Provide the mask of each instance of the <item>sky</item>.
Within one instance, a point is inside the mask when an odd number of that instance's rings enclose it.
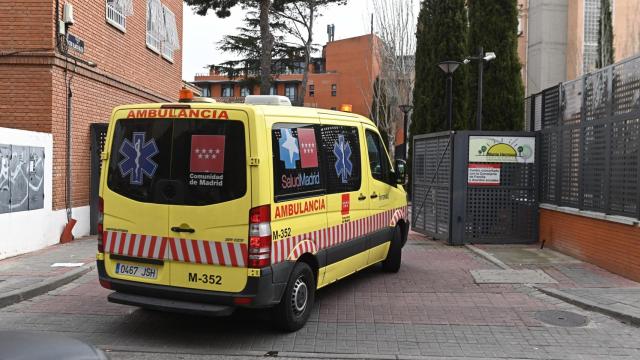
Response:
[[[188,6],[184,5],[183,36],[183,79],[191,82],[196,74],[209,72],[205,66],[222,62],[233,58],[233,54],[226,54],[218,50],[216,45],[225,35],[234,33],[235,28],[242,25],[244,14],[240,8],[233,9],[231,17],[224,19],[218,19],[212,11],[205,17],[196,15]],[[335,40],[363,35],[370,32],[372,0],[350,0],[348,4],[343,6],[332,6],[325,10],[323,16],[319,18],[315,26],[314,37],[316,44],[323,45],[327,42],[326,25],[335,23]],[[417,9],[418,1],[414,1]]]

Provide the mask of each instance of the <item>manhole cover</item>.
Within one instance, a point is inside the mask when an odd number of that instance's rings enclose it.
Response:
[[[535,318],[538,320],[551,325],[563,327],[578,327],[585,326],[588,322],[588,318],[585,316],[577,314],[572,312],[555,310],[546,310],[544,311],[539,311],[535,313]]]

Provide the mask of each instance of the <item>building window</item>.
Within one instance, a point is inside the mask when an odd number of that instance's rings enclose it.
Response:
[[[163,12],[164,28],[165,32],[164,39],[162,43],[162,56],[167,60],[173,62],[173,52],[179,48],[179,44],[177,28],[175,14],[167,7],[163,4]]]
[[[234,86],[230,84],[226,84],[228,85],[222,85],[221,96],[224,97],[232,97],[234,93]]]
[[[133,14],[133,5],[132,0],[106,0],[106,19],[108,23],[120,30],[124,32],[126,31],[126,17]]]
[[[285,87],[285,96],[288,97],[293,103],[296,99],[296,92],[297,88],[296,84],[286,84]]]
[[[331,87],[331,96],[333,96],[333,97],[337,96],[337,84],[332,84]]]
[[[313,84],[309,85],[309,95],[310,97],[314,97],[315,93],[315,86],[316,85]]]
[[[157,53],[160,54],[162,42],[162,37],[165,33],[164,28],[164,14],[162,5],[159,0],[147,0],[146,30],[146,44],[148,48]]]
[[[207,85],[201,87],[201,93],[203,97],[210,97],[211,95],[210,87]]]
[[[270,95],[277,95],[277,85],[271,85],[270,88]]]
[[[249,87],[245,86],[243,86],[240,91],[240,95],[241,97],[245,97],[252,94],[251,89]]]

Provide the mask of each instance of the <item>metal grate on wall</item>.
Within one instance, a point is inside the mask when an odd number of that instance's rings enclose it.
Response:
[[[553,87],[533,96],[536,106],[538,97],[544,98],[541,107],[535,106],[530,115],[534,118],[541,117],[540,142],[540,164],[541,198],[543,202],[586,210],[640,219],[640,56],[610,66],[576,80]]]

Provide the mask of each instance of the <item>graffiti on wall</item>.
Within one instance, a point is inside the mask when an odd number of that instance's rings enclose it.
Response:
[[[0,214],[12,212],[25,211],[44,208],[44,147],[32,147],[0,144]]]

